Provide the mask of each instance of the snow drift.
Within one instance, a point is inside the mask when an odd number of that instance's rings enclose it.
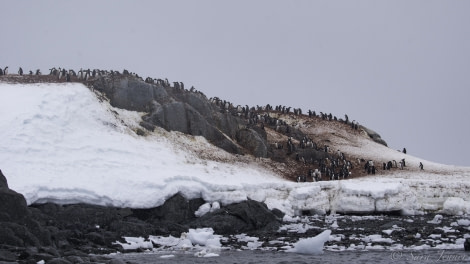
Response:
[[[470,169],[430,163],[425,163],[434,172],[398,171],[391,174],[347,180],[312,183],[293,183],[266,169],[254,159],[232,155],[213,146],[203,138],[158,129],[143,136],[137,135],[141,113],[114,108],[98,94],[81,84],[12,84],[0,83],[0,168],[8,178],[10,188],[24,195],[28,204],[50,202],[63,204],[72,203],[86,203],[121,207],[148,208],[161,205],[168,198],[179,192],[189,199],[201,197],[208,203],[224,205],[248,199],[265,202],[269,208],[277,208],[292,216],[306,212],[321,213],[334,212],[361,213],[399,211],[409,214],[437,211],[449,214],[461,214],[470,213]],[[385,160],[399,159],[398,153],[372,141],[365,139],[358,144],[344,147],[343,151],[347,153],[365,152],[377,158]],[[201,151],[212,154],[213,159],[203,159],[198,155]],[[210,205],[200,209],[199,216],[210,211]],[[418,162],[417,158],[406,156],[409,162]]]

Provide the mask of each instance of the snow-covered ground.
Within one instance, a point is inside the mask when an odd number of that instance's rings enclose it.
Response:
[[[259,164],[255,159],[234,156],[214,147],[201,137],[195,137],[159,129],[144,136],[138,136],[136,132],[142,113],[127,111],[111,107],[108,102],[82,84],[14,84],[0,83],[0,168],[7,177],[10,188],[23,194],[29,204],[52,201],[58,203],[86,203],[138,208],[147,208],[160,205],[169,197],[179,192],[188,198],[203,197],[209,204],[197,211],[199,215],[209,211],[211,207],[241,201],[249,198],[264,202],[271,208],[277,208],[292,216],[306,210],[313,210],[317,212],[350,212],[399,211],[408,214],[418,214],[428,211],[456,214],[470,214],[470,169],[432,163],[407,155],[407,165],[416,167],[421,160],[425,165],[425,170],[421,172],[417,169],[396,170],[387,174],[348,180],[312,183],[297,183],[289,182]],[[404,154],[375,143],[365,137],[349,145],[344,145],[343,153],[362,155],[375,160],[400,160]]]

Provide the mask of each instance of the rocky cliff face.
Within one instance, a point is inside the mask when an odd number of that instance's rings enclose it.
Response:
[[[211,103],[205,95],[199,92],[191,92],[179,87],[173,87],[160,83],[147,83],[138,78],[130,76],[105,76],[93,81],[93,88],[105,93],[113,106],[125,109],[144,112],[148,113],[143,117],[142,126],[150,130],[157,126],[165,128],[166,130],[175,131],[197,136],[202,136],[215,145],[231,153],[241,154],[246,152],[262,157],[267,157],[266,137],[261,130],[246,130],[246,120],[233,115],[228,111],[223,110]]]

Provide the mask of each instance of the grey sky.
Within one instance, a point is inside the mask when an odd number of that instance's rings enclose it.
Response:
[[[16,72],[20,65],[25,71],[41,69],[44,74],[50,67],[112,69],[121,71],[127,69],[144,77],[167,78],[171,81],[183,81],[187,87],[193,86],[210,97],[216,96],[241,105],[284,105],[327,112],[342,118],[344,114],[381,134],[391,148],[400,149],[406,147],[409,153],[427,160],[448,164],[470,166],[470,139],[469,105],[470,67],[470,1],[271,1],[178,1],[2,1],[0,12],[2,23],[0,47],[0,67],[9,66],[11,72]]]

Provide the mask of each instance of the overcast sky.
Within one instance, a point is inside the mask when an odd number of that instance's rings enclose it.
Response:
[[[128,70],[144,77],[168,78],[170,82],[182,80],[187,88],[193,86],[210,97],[216,96],[241,105],[283,105],[325,112],[341,117],[348,113],[349,118],[378,132],[391,148],[400,149],[406,147],[409,153],[427,160],[448,164],[470,166],[470,119],[469,87],[470,82],[470,1],[449,0],[435,1],[298,1],[206,1],[181,0],[157,1],[2,1],[0,15],[2,22],[0,33],[0,67],[10,66],[10,73],[16,72],[21,65],[25,71],[41,69],[44,74],[52,67]]]

